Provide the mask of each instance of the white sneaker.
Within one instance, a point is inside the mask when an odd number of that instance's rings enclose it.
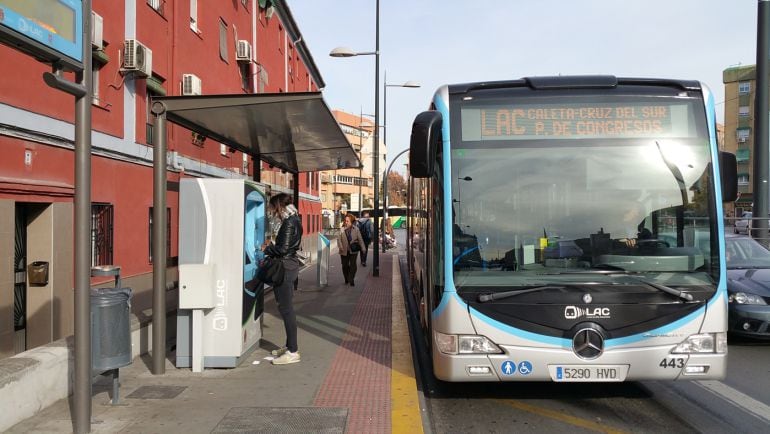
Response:
[[[272,363],[274,365],[282,365],[296,363],[300,362],[300,352],[293,352],[287,351],[279,357],[273,360]]]
[[[271,355],[277,357],[282,355],[288,351],[288,348],[286,347],[281,347],[277,349],[271,351]]]

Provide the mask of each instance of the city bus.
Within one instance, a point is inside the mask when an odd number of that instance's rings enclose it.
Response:
[[[416,116],[411,135],[408,210],[407,261],[419,318],[436,378],[446,381],[501,381],[614,382],[645,380],[721,379],[725,377],[727,354],[727,303],[722,202],[735,200],[737,192],[735,155],[717,151],[714,96],[701,82],[604,76],[560,76],[442,86],[436,91],[429,110]]]
[[[388,206],[387,216],[389,221],[391,225],[394,229],[406,229],[406,206]],[[363,208],[361,215],[365,212],[369,213],[370,217],[374,216],[374,211],[370,208]],[[378,219],[380,229],[383,227],[381,219]]]

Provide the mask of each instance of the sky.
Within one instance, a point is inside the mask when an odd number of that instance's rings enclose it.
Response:
[[[756,64],[757,0],[380,0],[380,84],[398,85],[410,80],[420,82],[421,88],[387,87],[387,115],[383,114],[383,89],[380,90],[380,125],[386,124],[388,165],[392,157],[408,147],[412,122],[418,113],[427,109],[435,90],[444,84],[515,79],[530,76],[588,74],[608,74],[626,77],[646,77],[700,80],[710,87],[715,96],[718,122],[722,123],[724,102],[723,70],[730,66]],[[326,84],[323,93],[329,108],[374,115],[375,56],[332,58],[327,54],[336,47],[345,46],[359,52],[375,51],[375,0],[286,0]],[[402,162],[393,163],[393,170],[403,171],[406,158],[401,156]]]

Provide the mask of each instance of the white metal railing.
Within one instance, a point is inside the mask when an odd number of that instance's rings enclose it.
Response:
[[[328,276],[330,253],[330,240],[323,235],[319,233],[318,236],[317,265],[317,279],[319,287],[328,286]]]

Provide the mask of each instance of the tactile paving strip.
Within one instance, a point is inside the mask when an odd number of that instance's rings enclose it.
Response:
[[[308,407],[292,408],[270,407],[237,407],[231,409],[211,433],[310,433],[341,434],[345,432],[345,428],[348,410],[344,408],[318,408]]]
[[[315,400],[314,405],[321,407],[343,407],[349,409],[347,432],[354,433],[374,432],[379,433],[389,433],[391,429],[390,383],[391,379],[391,341],[392,279],[382,275],[378,278],[368,277],[351,319],[350,324]],[[392,255],[380,255],[380,270],[392,270]]]

